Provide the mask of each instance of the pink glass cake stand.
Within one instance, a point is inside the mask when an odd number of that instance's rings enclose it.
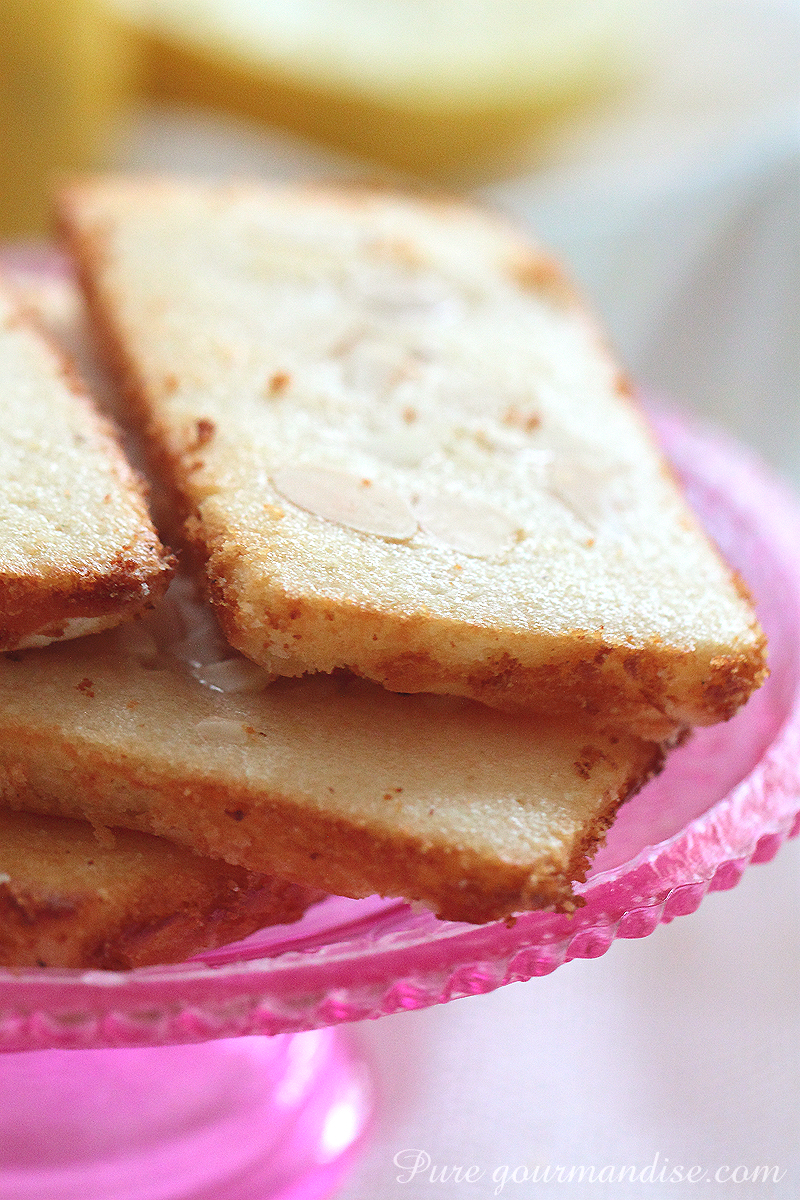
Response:
[[[396,900],[329,898],[294,926],[273,929],[181,965],[120,973],[50,970],[0,972],[0,1047],[13,1052],[0,1061],[5,1114],[0,1120],[0,1200],[169,1200],[310,1200],[335,1190],[366,1128],[370,1106],[368,1080],[334,1025],[432,1005],[548,973],[569,959],[603,955],[615,938],[645,937],[660,923],[695,910],[707,891],[733,887],[749,863],[769,861],[785,838],[797,832],[800,806],[800,676],[797,631],[800,626],[800,512],[789,494],[740,448],[673,415],[656,416],[658,431],[704,524],[753,591],[770,641],[771,678],[736,718],[724,725],[701,731],[671,756],[664,773],[624,806],[581,891],[585,904],[572,918],[539,912],[480,927],[445,923]]]

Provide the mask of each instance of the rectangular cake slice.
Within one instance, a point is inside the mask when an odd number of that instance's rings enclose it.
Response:
[[[83,384],[66,359],[21,310],[12,292],[0,286],[0,651],[39,645],[104,629],[137,612],[165,590],[171,571],[169,560],[150,521],[142,485],[129,466],[112,426],[97,413]]]
[[[295,921],[321,894],[196,855],[165,840],[119,829],[99,840],[89,823],[0,809],[0,967],[61,967],[121,969],[180,961],[193,954],[243,938],[263,927]]]
[[[153,612],[114,631],[0,658],[0,802],[9,808],[88,819],[94,824],[149,832],[250,870],[353,898],[378,893],[420,901],[448,919],[481,922],[535,907],[569,911],[574,905],[573,891],[621,802],[661,765],[662,748],[629,735],[601,733],[580,721],[504,714],[463,698],[399,695],[350,676],[315,676],[269,683],[267,674],[224,644],[209,609],[191,598],[189,581],[178,578]]]
[[[289,676],[346,669],[394,691],[459,694],[501,709],[566,714],[578,712],[651,738],[730,717],[764,676],[764,640],[746,595],[694,520],[599,334],[550,259],[505,220],[465,205],[367,190],[102,180],[75,186],[64,195],[60,213],[109,356],[184,507],[188,533],[206,560],[211,595],[231,644],[272,673]]]

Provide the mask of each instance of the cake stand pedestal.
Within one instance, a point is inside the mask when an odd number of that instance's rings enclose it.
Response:
[[[317,1200],[330,1195],[341,1182],[368,1121],[371,1089],[363,1065],[352,1056],[345,1037],[334,1029],[303,1033],[226,1039],[202,1044],[114,1050],[55,1050],[10,1054],[0,1061],[0,1077],[6,1102],[0,1121],[0,1197],[4,1200],[280,1200]]]

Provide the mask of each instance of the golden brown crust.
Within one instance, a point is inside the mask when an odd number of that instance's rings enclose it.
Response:
[[[139,546],[133,548],[131,557],[119,553],[107,569],[93,574],[75,572],[67,577],[41,573],[24,575],[0,572],[0,650],[13,650],[32,635],[53,639],[62,638],[69,621],[108,617],[108,624],[115,624],[128,614],[132,615],[155,602],[165,591],[171,575],[173,561],[154,534],[144,535]],[[104,628],[104,622],[98,621],[93,631]],[[157,564],[155,574],[152,568],[153,563]]]
[[[664,750],[656,744],[640,743],[623,784],[606,792],[590,818],[548,854],[503,858],[453,841],[420,834],[401,820],[390,831],[357,819],[345,819],[286,791],[255,794],[246,784],[183,771],[175,778],[155,774],[133,758],[126,762],[85,746],[65,743],[58,732],[6,728],[0,746],[0,796],[7,807],[46,814],[85,817],[100,825],[114,825],[162,836],[199,853],[262,872],[273,873],[323,891],[356,897],[372,894],[379,878],[382,894],[425,898],[442,918],[480,923],[532,908],[570,911],[576,906],[570,883],[583,877],[591,853],[598,847],[620,804],[662,767]],[[603,756],[590,752],[589,772]]]
[[[149,835],[116,830],[101,843],[86,822],[0,810],[0,967],[43,967],[122,969],[180,961],[191,955],[243,938],[263,927],[295,921],[321,894],[288,882],[272,879],[217,861],[202,858]]]
[[[573,630],[569,645],[560,637],[542,654],[543,660],[531,665],[507,650],[493,651],[490,643],[482,660],[470,662],[455,655],[445,660],[436,649],[458,639],[458,630],[427,615],[399,617],[362,606],[356,610],[302,595],[274,595],[269,611],[262,614],[260,639],[243,637],[237,591],[229,582],[236,565],[228,542],[221,538],[211,553],[196,521],[190,519],[185,528],[199,557],[206,560],[210,596],[229,642],[257,662],[266,660],[272,631],[288,631],[295,643],[325,635],[326,627],[341,627],[338,640],[345,650],[337,666],[372,679],[391,691],[410,693],[427,692],[467,697],[509,713],[533,710],[568,716],[577,710],[608,728],[632,729],[645,738],[659,742],[687,725],[707,725],[729,719],[768,675],[764,662],[766,639],[762,633],[738,653],[708,656],[705,664],[698,652],[681,651],[656,639],[638,647],[614,645],[588,630]],[[518,643],[520,656],[530,653],[526,638],[506,629],[502,634],[507,644]],[[360,657],[357,665],[347,657],[348,648]]]
[[[634,723],[639,734],[656,740],[670,736],[686,719],[703,725],[729,719],[765,677],[762,658],[758,653],[714,657],[707,674],[680,709],[665,707],[671,698],[663,683],[683,667],[681,657],[658,646],[639,649],[635,655],[600,643],[591,659],[583,657],[578,649],[572,662],[564,659],[530,668],[506,653],[489,658],[462,678],[449,673],[445,678],[428,656],[410,653],[380,663],[370,674],[392,691],[445,691],[471,697],[509,713],[534,708],[566,715],[575,711],[575,697],[579,697],[580,709],[606,726],[628,728]],[[638,696],[622,685],[615,689],[614,674],[619,674],[619,667],[636,681]]]

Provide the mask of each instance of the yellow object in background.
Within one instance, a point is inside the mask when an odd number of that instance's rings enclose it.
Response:
[[[531,160],[566,116],[618,83],[631,62],[637,0],[0,0],[0,238],[36,236],[48,231],[51,184],[59,175],[114,165],[114,119],[137,94],[220,110],[299,133],[376,164],[450,183],[472,182],[501,175]]]
[[[532,140],[546,138],[561,118],[617,85],[631,64],[636,0],[108,0],[142,34],[148,90],[153,97],[220,109],[304,134],[336,148],[404,171],[449,181],[472,180],[506,170],[529,157]]]
[[[134,75],[136,43],[111,16],[102,0],[0,0],[0,237],[25,237],[43,234],[49,226],[49,196],[52,180],[60,174],[104,165],[110,132],[121,102],[129,95]]]

